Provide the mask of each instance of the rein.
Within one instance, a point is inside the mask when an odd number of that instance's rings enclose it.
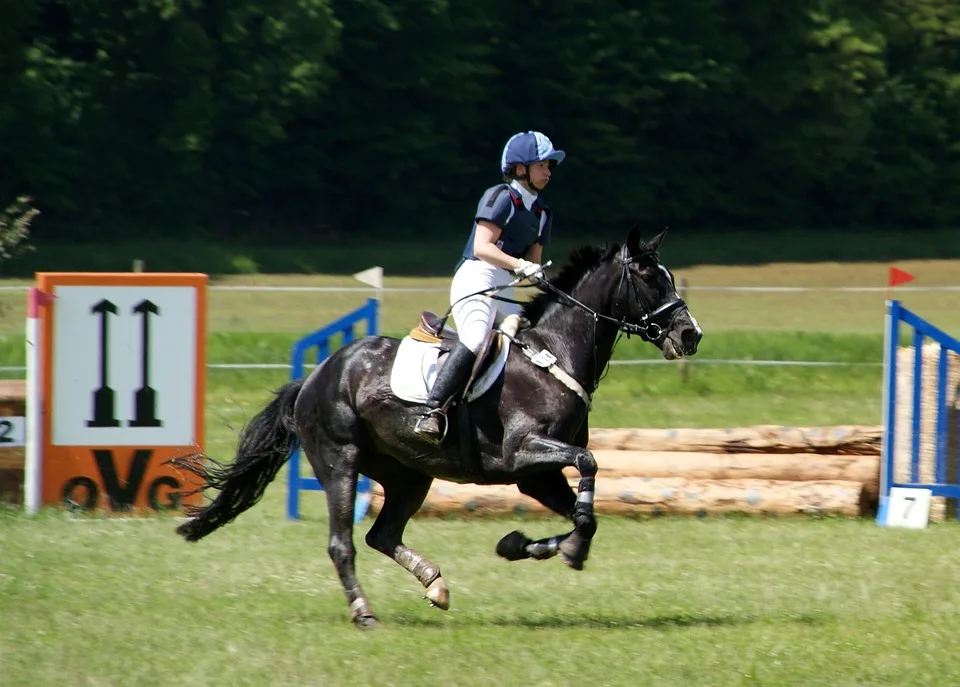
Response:
[[[644,253],[639,256],[629,256],[625,244],[621,250],[621,273],[614,306],[618,313],[621,306],[621,296],[625,280],[644,313],[638,322],[628,322],[625,316],[614,317],[596,311],[569,294],[559,289],[544,276],[521,286],[521,288],[542,287],[558,296],[560,300],[579,308],[592,316],[594,322],[593,333],[594,371],[592,387],[587,392],[580,383],[555,365],[556,359],[545,350],[538,354],[533,353],[527,344],[505,333],[536,365],[548,368],[567,386],[577,392],[589,407],[592,394],[602,380],[602,375],[596,370],[598,330],[600,321],[614,326],[618,332],[626,334],[628,338],[636,334],[646,341],[657,343],[664,337],[664,327],[661,323],[665,317],[687,305],[682,298],[675,298],[650,311],[645,307],[638,287],[629,274],[629,265],[637,261],[638,257],[654,257],[659,265],[659,259],[656,253]],[[524,278],[517,278],[510,283],[481,290],[463,297],[458,301],[484,294],[492,299],[523,305],[522,302],[495,295],[502,290],[520,285]],[[443,327],[453,309],[453,303],[440,321]],[[549,355],[546,359],[540,358],[545,354]],[[542,266],[547,267],[552,263],[548,262]]]
[[[639,322],[628,322],[624,316],[614,317],[600,313],[555,286],[545,277],[538,278],[536,285],[544,287],[562,300],[590,314],[594,320],[593,335],[593,385],[586,394],[585,401],[590,408],[590,398],[605,374],[597,371],[597,352],[598,328],[601,321],[614,326],[618,332],[627,334],[628,339],[631,335],[638,335],[643,339],[652,343],[658,343],[664,336],[664,327],[660,323],[664,317],[687,306],[682,298],[675,298],[650,311],[644,306],[638,287],[629,274],[629,265],[636,261],[637,257],[628,255],[625,245],[621,251],[621,272],[615,303],[615,310],[620,311],[621,299],[620,295],[623,290],[624,280],[628,282],[636,300],[645,311]],[[533,361],[527,345],[512,338]],[[645,253],[638,257],[656,257],[659,264],[656,253]],[[574,386],[561,379],[565,385],[574,390]],[[575,385],[583,386],[571,378]],[[581,392],[577,391],[578,395],[585,396]]]
[[[685,301],[681,298],[675,298],[652,310],[647,311],[637,323],[627,322],[624,316],[618,318],[599,313],[575,298],[558,289],[545,278],[541,278],[537,282],[563,299],[587,312],[593,317],[595,322],[603,321],[615,326],[617,330],[630,336],[637,335],[653,343],[659,342],[664,333],[663,326],[656,321],[660,318],[686,306]],[[619,311],[620,301],[620,294],[623,288],[624,280],[628,282],[638,302],[642,303],[639,290],[628,272],[628,266],[636,261],[636,257],[628,256],[624,246],[621,253],[622,261],[621,276],[617,291],[616,307]]]
[[[538,283],[519,284],[526,278],[519,277],[505,284],[486,288],[466,295],[458,299],[449,307],[441,320],[441,328],[443,328],[451,314],[454,306],[460,302],[479,295],[485,295],[492,299],[517,305],[524,305],[524,301],[520,301],[497,295],[500,291],[515,287],[524,288],[531,288],[536,287]],[[552,261],[548,261],[541,266],[545,269],[552,265]]]

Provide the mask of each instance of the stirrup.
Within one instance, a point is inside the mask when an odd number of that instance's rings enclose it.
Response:
[[[435,408],[428,411],[419,417],[414,428],[414,433],[433,443],[438,445],[443,442],[446,437],[449,426],[446,413],[443,408]],[[431,416],[437,416],[437,421],[440,432],[438,437],[434,439],[434,435],[426,433],[421,427],[422,422]]]

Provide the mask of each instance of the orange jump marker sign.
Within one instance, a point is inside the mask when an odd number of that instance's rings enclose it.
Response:
[[[199,450],[203,442],[205,373],[206,275],[173,273],[38,273],[37,288],[51,299],[40,311],[39,385],[41,392],[40,504],[129,514],[180,508],[178,491],[189,487],[182,472],[161,464],[168,459]]]

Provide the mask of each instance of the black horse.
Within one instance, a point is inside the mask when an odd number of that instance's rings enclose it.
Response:
[[[451,408],[449,434],[438,448],[427,444],[412,431],[425,406],[398,399],[391,391],[389,379],[399,340],[380,336],[362,338],[339,349],[305,379],[287,383],[241,433],[235,461],[226,467],[200,454],[172,461],[201,479],[200,491],[213,487],[220,492],[207,506],[188,508],[189,519],[176,529],[188,542],[201,539],[257,503],[286,460],[298,439],[325,492],[329,514],[329,553],[345,591],[353,622],[362,628],[379,624],[356,577],[352,521],[359,473],[381,484],[385,499],[365,543],[396,561],[419,580],[430,603],[444,610],[449,607],[449,593],[437,565],[403,543],[404,526],[422,505],[434,478],[481,484],[516,484],[519,490],[574,523],[572,532],[534,542],[515,530],[501,539],[495,551],[509,560],[550,558],[558,553],[571,568],[582,569],[597,527],[592,503],[597,465],[587,446],[589,403],[609,361],[620,332],[637,335],[659,347],[667,360],[694,354],[703,333],[676,290],[672,273],[659,261],[661,234],[644,243],[634,226],[623,247],[583,247],[576,250],[554,280],[540,282],[541,292],[524,305],[523,314],[530,324],[514,336],[503,375],[483,396]],[[562,472],[569,465],[581,474],[576,495]]]

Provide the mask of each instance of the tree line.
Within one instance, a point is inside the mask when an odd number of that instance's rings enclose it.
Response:
[[[640,222],[704,231],[726,227],[940,227],[960,220],[960,4],[953,0],[513,0],[130,0],[10,0],[0,29],[0,207],[27,193],[42,211],[34,235],[52,240],[83,240],[157,231],[168,235],[321,242],[351,236],[423,237],[466,234],[473,208],[484,188],[499,181],[499,154],[506,139],[517,130],[540,129],[569,154],[546,196],[558,214],[557,232],[591,234]]]

